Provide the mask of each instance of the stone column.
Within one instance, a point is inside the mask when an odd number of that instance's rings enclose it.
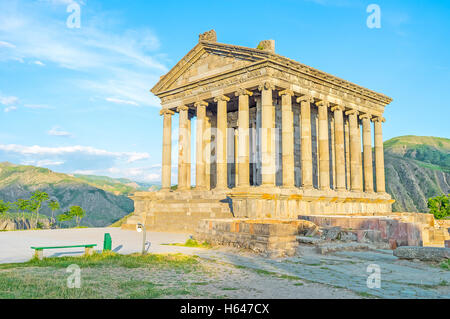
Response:
[[[205,126],[204,135],[205,158],[205,185],[207,190],[211,190],[211,160],[212,162],[211,155],[211,142],[212,144],[211,138],[212,134],[211,123],[211,117],[212,115],[210,111],[206,114]]]
[[[350,143],[350,169],[351,191],[362,191],[361,178],[361,140],[359,139],[358,116],[358,110],[351,110],[346,112],[349,117]]]
[[[386,120],[382,117],[376,117],[371,120],[374,122],[374,134],[375,140],[374,138],[375,150],[375,163],[376,171],[375,169],[376,177],[375,175],[376,181],[376,191],[379,193],[385,193],[385,181],[384,158],[383,142],[382,131],[382,124]]]
[[[318,148],[319,152],[319,186],[321,190],[326,190],[330,189],[330,164],[329,160],[330,156],[329,151],[329,146],[328,123],[328,112],[329,102],[325,101],[319,101],[317,104],[318,108],[319,124],[319,136],[318,134],[319,146]]]
[[[188,146],[190,142],[187,132],[188,130],[188,107],[184,105],[178,107],[177,110],[179,113],[179,138],[178,147],[179,151],[178,156],[178,190],[186,190],[188,187],[188,174],[187,170],[188,166]]]
[[[292,97],[295,94],[290,90],[285,90],[278,93],[282,98],[281,104],[282,120],[282,178],[284,187],[295,187],[295,177],[294,150],[294,129],[293,120]]]
[[[238,122],[238,161],[237,163],[238,179],[236,183],[238,187],[246,187],[250,186],[249,158],[249,114],[249,96],[252,96],[253,93],[245,89],[241,89],[234,94],[239,97]]]
[[[200,101],[193,104],[196,108],[197,115],[196,132],[196,189],[206,189],[205,172],[205,149],[204,138],[206,122],[206,107],[208,106],[208,102]]]
[[[300,116],[301,128],[301,161],[302,183],[302,187],[305,189],[310,189],[313,187],[312,176],[312,153],[311,130],[311,103],[313,103],[313,97],[305,95],[297,99],[297,102],[300,102],[301,106]]]
[[[364,192],[374,192],[373,177],[372,151],[371,138],[371,129],[370,122],[371,116],[368,114],[364,114],[359,117],[362,121],[363,129],[363,145],[364,167]]]
[[[172,120],[172,116],[174,112],[168,109],[163,109],[160,111],[160,115],[163,115],[163,138],[162,161],[162,190],[170,190],[171,184],[171,138]]]
[[[258,87],[261,92],[261,111],[262,115],[261,126],[262,139],[261,143],[262,153],[262,186],[275,186],[276,167],[275,164],[275,145],[274,112],[274,108],[272,94],[273,86],[270,82],[266,82]]]
[[[350,134],[349,123],[349,119],[347,116],[344,120],[344,132],[345,148],[346,178],[346,189],[350,191],[351,186],[350,177]]]
[[[191,130],[192,132],[191,126],[192,122],[191,121],[192,115],[191,115],[188,110],[187,132],[187,137],[188,141],[187,146],[187,160],[186,164],[187,168],[186,167],[187,175],[186,179],[187,181],[187,188],[190,189],[191,187]]]
[[[222,96],[217,97],[213,100],[217,103],[217,133],[216,137],[217,153],[217,180],[216,189],[224,189],[228,188],[227,177],[227,102],[231,99],[226,96],[222,95]]]
[[[335,152],[335,158],[336,176],[335,187],[336,191],[342,191],[346,189],[345,158],[344,133],[343,112],[343,106],[336,105],[330,109],[334,112],[334,116]]]

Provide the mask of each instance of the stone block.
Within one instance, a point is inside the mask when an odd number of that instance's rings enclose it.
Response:
[[[450,259],[450,248],[432,247],[407,246],[406,246],[402,246],[394,250],[393,254],[401,259],[417,259],[425,261],[436,261],[438,262],[443,260]]]

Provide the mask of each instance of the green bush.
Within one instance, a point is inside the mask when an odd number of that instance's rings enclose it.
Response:
[[[428,203],[427,205],[430,210],[430,213],[433,214],[436,219],[444,219],[450,217],[450,194],[448,195],[444,195],[438,196],[431,198],[428,199]]]

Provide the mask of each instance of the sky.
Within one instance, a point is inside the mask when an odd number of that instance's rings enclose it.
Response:
[[[450,90],[450,1],[359,1],[355,0],[223,1],[54,0],[0,0],[0,161],[46,167],[57,172],[103,175],[156,183],[160,181],[162,139],[162,119],[159,115],[159,99],[149,92],[161,75],[167,73],[198,41],[198,34],[215,28],[219,42],[252,47],[256,47],[261,40],[275,39],[277,53],[391,97],[394,101],[385,109],[384,140],[403,135],[436,136],[450,138],[450,111],[446,98]],[[380,28],[369,28],[367,20],[374,12],[367,9],[373,3],[380,9]],[[177,116],[173,119],[173,176],[176,183],[177,145]]]

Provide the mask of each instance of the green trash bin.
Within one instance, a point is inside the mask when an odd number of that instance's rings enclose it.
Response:
[[[103,250],[104,251],[111,251],[112,247],[112,241],[110,233],[105,233],[104,237]]]

